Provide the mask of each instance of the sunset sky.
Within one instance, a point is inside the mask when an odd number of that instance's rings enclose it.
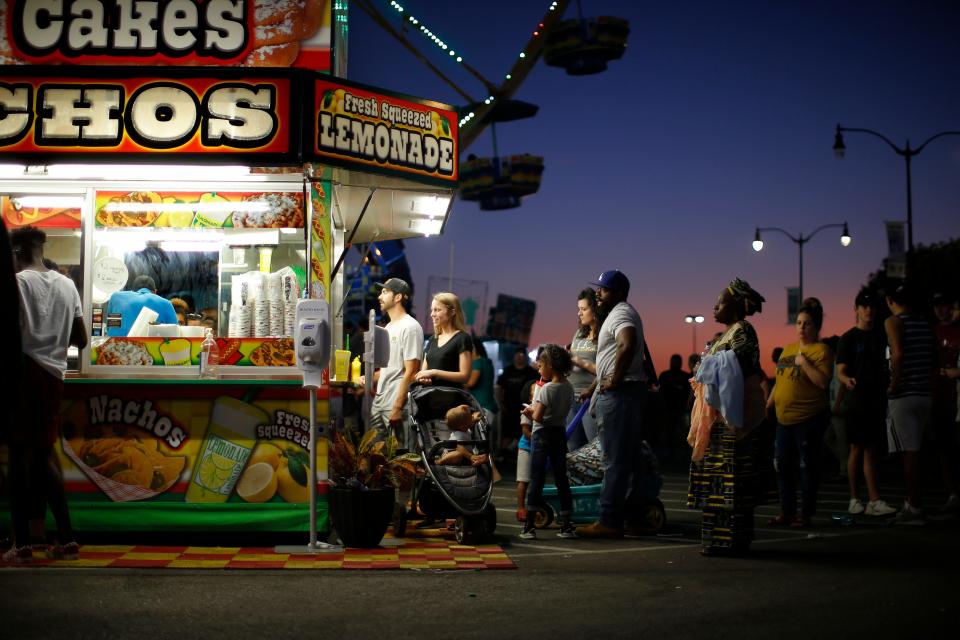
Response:
[[[854,243],[843,249],[837,228],[821,232],[805,246],[804,294],[821,297],[826,311],[824,335],[841,333],[853,324],[853,297],[887,253],[884,221],[906,219],[905,162],[880,140],[865,134],[846,134],[847,155],[840,161],[831,153],[835,124],[879,130],[902,148],[908,138],[914,147],[937,132],[960,129],[960,3],[947,0],[882,1],[812,0],[719,2],[704,0],[651,3],[583,0],[584,14],[627,17],[631,28],[627,53],[600,75],[573,77],[540,61],[515,97],[541,106],[537,117],[497,127],[500,156],[528,152],[546,159],[541,189],[516,209],[485,213],[475,203],[456,200],[445,235],[406,243],[413,279],[424,291],[429,276],[449,277],[452,256],[454,278],[488,282],[491,305],[499,292],[538,301],[531,343],[568,343],[576,325],[577,292],[604,269],[619,268],[632,280],[630,300],[641,313],[657,369],[664,369],[671,353],[689,354],[692,334],[683,317],[694,312],[708,317],[696,336],[700,344],[716,330],[711,308],[719,292],[735,275],[747,280],[768,299],[761,315],[752,317],[766,358],[773,347],[797,340],[793,328],[786,324],[786,287],[798,284],[798,246],[780,234],[766,233],[763,253],[751,250],[755,226],[771,226],[806,235],[822,224],[848,221]],[[500,82],[547,9],[546,0],[446,2],[411,0],[401,3],[492,81]],[[463,101],[353,5],[350,16],[349,79],[454,104]],[[960,237],[960,135],[936,139],[913,162],[914,239],[919,245]],[[483,86],[416,32],[407,34],[447,74],[476,98],[485,97]],[[489,131],[462,154],[493,155]],[[418,315],[427,320],[425,294],[414,301]],[[387,1],[376,0],[384,14],[396,16]],[[565,17],[577,15],[574,2]]]

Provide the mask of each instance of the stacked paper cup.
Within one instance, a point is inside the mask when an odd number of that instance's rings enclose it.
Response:
[[[281,277],[279,273],[270,273],[265,276],[265,287],[266,295],[269,307],[269,327],[270,335],[276,337],[284,336],[284,304],[282,296],[282,288]]]
[[[251,336],[252,312],[252,307],[250,303],[249,284],[245,274],[232,276],[232,290],[228,334],[232,338],[242,338]]]
[[[281,279],[282,296],[284,308],[284,336],[293,336],[294,332],[296,306],[299,295],[299,287],[296,275],[290,267],[285,267],[278,272]]]
[[[251,296],[254,301],[253,324],[253,337],[260,338],[270,337],[270,308],[266,290],[265,290],[263,273],[258,272],[249,272],[248,274],[250,285],[250,290]]]

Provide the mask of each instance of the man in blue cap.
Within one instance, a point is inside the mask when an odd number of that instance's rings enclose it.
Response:
[[[597,538],[618,538],[623,536],[625,526],[629,534],[642,523],[635,485],[640,457],[642,414],[645,395],[644,347],[642,321],[637,311],[627,301],[630,284],[628,278],[618,270],[603,271],[593,285],[598,287],[598,306],[606,316],[598,335],[598,340],[595,381],[582,397],[592,396],[590,410],[596,416],[601,432],[604,472],[600,501],[600,518],[597,522],[577,529],[578,536]]]

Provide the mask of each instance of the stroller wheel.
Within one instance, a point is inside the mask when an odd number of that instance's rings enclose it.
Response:
[[[462,515],[457,517],[454,526],[455,539],[459,544],[472,545],[479,541],[484,536],[484,521],[479,519],[470,518]]]
[[[645,506],[644,517],[644,527],[650,533],[656,533],[662,529],[666,522],[666,515],[663,503],[658,498]]]
[[[492,535],[496,529],[497,519],[496,508],[492,503],[488,503],[484,510],[483,515],[485,526],[485,535]]]
[[[535,527],[539,529],[547,528],[553,523],[556,518],[556,513],[552,506],[548,504],[544,504],[537,512],[535,519]]]

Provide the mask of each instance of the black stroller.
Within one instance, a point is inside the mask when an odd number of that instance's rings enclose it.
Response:
[[[491,501],[494,468],[489,460],[483,464],[438,465],[435,460],[439,455],[460,445],[474,449],[477,454],[489,454],[489,427],[483,417],[483,411],[471,394],[464,390],[450,387],[424,386],[412,388],[409,394],[409,405],[413,421],[415,452],[420,455],[425,469],[425,475],[415,482],[411,501],[427,518],[440,521],[455,517],[454,533],[459,544],[473,544],[492,534],[496,527],[496,510]],[[480,413],[482,419],[472,428],[469,440],[452,439],[444,418],[448,410],[459,405],[469,405],[471,411]],[[405,535],[406,519],[405,514],[395,526],[399,536]]]

